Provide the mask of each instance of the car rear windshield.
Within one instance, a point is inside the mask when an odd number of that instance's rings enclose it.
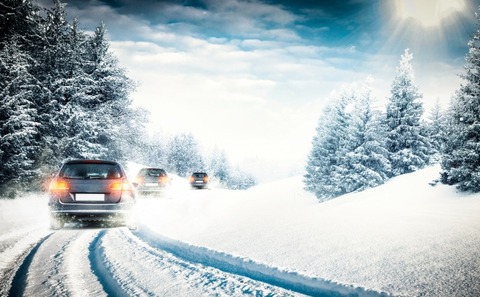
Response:
[[[143,172],[144,176],[152,176],[157,177],[166,176],[166,172],[162,169],[148,169]]]
[[[61,177],[73,179],[117,179],[123,177],[122,170],[118,164],[94,163],[73,163],[71,164],[65,164],[62,169],[59,175]]]
[[[195,173],[193,174],[195,178],[196,177],[202,178],[208,175],[205,173]]]

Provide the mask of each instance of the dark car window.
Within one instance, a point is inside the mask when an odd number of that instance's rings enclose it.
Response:
[[[164,170],[160,169],[149,169],[145,170],[141,173],[145,176],[149,176],[158,177],[166,176],[166,172]]]
[[[65,164],[61,171],[59,175],[61,177],[73,179],[115,179],[123,177],[122,172],[120,168],[117,164],[109,164],[87,163],[74,163],[72,164]]]

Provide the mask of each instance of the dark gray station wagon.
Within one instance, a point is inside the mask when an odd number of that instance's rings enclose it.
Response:
[[[189,180],[190,182],[190,184],[193,188],[202,189],[206,188],[208,184],[209,180],[207,173],[203,172],[194,172],[191,176]]]
[[[164,169],[158,168],[142,168],[137,175],[133,184],[136,189],[138,194],[142,195],[151,194],[155,194],[159,195],[169,188],[170,184],[170,179],[167,173]]]
[[[125,171],[119,163],[111,161],[97,160],[72,160],[64,163],[51,182],[49,189],[49,195],[50,223],[52,229],[58,229],[63,227],[65,223],[75,221],[103,221],[126,224],[130,227],[134,227],[133,220],[135,201],[135,197],[132,185],[127,178]]]

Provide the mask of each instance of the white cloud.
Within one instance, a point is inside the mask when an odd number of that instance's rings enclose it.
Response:
[[[146,107],[152,114],[153,126],[169,133],[191,132],[207,147],[216,146],[226,150],[232,160],[256,170],[261,179],[275,177],[272,173],[258,172],[262,167],[285,174],[302,171],[320,111],[329,93],[345,79],[349,82],[356,74],[337,69],[319,59],[314,59],[317,48],[305,46],[277,47],[269,48],[259,41],[249,41],[249,50],[242,50],[242,42],[228,41],[224,43],[212,43],[207,40],[191,39],[186,43],[184,36],[177,36],[183,50],[172,49],[173,40],[165,47],[151,42],[112,42],[112,47],[123,65],[129,70],[132,78],[141,82],[141,86],[133,96],[136,104]],[[256,49],[255,44],[261,45]]]

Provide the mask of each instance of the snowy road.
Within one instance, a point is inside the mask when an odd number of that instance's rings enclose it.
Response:
[[[263,278],[248,268],[235,267],[244,265],[243,258],[236,261],[233,257],[166,238],[149,230],[147,226],[141,225],[138,230],[132,231],[125,227],[106,228],[93,225],[67,224],[63,230],[53,231],[47,227],[46,197],[28,197],[12,201],[0,201],[2,225],[3,229],[0,233],[0,275],[1,279],[0,296],[301,296],[301,293],[277,287],[285,283],[279,278],[268,276],[269,268],[263,267]],[[266,281],[260,281],[249,278],[249,274]]]
[[[101,226],[73,224],[67,224],[63,230],[54,231],[49,229],[47,223],[46,197],[31,197],[15,201],[1,201],[2,229],[0,236],[0,296],[302,296],[301,293],[277,287],[281,285],[308,292],[312,295],[337,296],[335,292],[330,292],[305,284],[294,286],[287,272],[283,274],[278,270],[203,248],[195,247],[182,242],[169,239],[149,230],[147,226],[141,225],[138,230],[132,231],[124,227],[105,228]],[[250,276],[264,281],[254,281]]]
[[[12,250],[20,251],[12,263],[2,263],[2,296],[177,296],[298,296],[299,294],[241,276],[224,272],[211,267],[183,260],[163,250],[145,243],[140,237],[142,233],[135,234],[126,228],[102,228],[77,226],[46,234],[35,230],[18,235],[31,237],[30,245],[25,245],[24,251],[18,248]],[[16,237],[2,236],[2,248],[10,247],[9,242],[18,242]],[[35,243],[33,238],[38,238]]]
[[[47,223],[46,197],[26,197],[13,201],[0,201],[3,229],[0,233],[0,275],[1,279],[0,296],[302,296],[306,295],[321,296],[342,296],[350,294],[354,296],[380,296],[377,292],[333,284],[320,279],[305,277],[294,272],[273,267],[251,260],[168,238],[150,229],[148,225],[141,224],[137,230],[130,230],[125,227],[106,227],[98,225],[67,224],[64,229],[56,231],[50,230]],[[159,200],[142,201],[144,207],[153,205]],[[205,194],[196,191],[197,198]]]

